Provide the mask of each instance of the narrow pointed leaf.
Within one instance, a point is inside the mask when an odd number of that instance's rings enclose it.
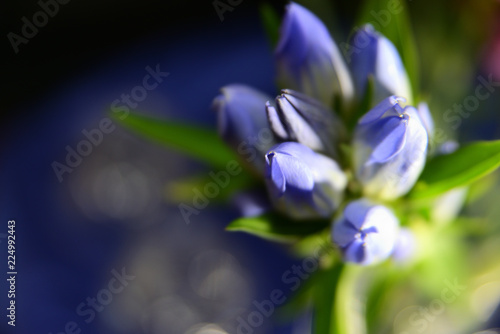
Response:
[[[279,31],[281,23],[281,18],[275,10],[269,3],[265,2],[261,4],[259,9],[262,23],[267,34],[269,41],[273,49],[277,45],[279,38]]]
[[[236,156],[219,137],[215,130],[169,120],[161,120],[133,113],[130,113],[126,118],[122,119],[118,117],[113,117],[117,122],[127,128],[153,141],[178,150],[194,158],[218,168],[225,168],[228,162],[232,160],[237,160]]]
[[[226,230],[231,231],[240,231],[255,235],[270,240],[286,242],[293,242],[304,236],[312,234],[328,227],[329,223],[327,220],[300,222],[294,221],[289,218],[273,213],[255,217],[243,217],[235,220],[226,227]]]
[[[319,272],[317,276],[313,292],[314,311],[313,318],[313,333],[320,334],[342,334],[338,330],[335,306],[336,296],[338,292],[338,283],[344,267],[343,263],[336,263],[328,270]]]
[[[207,184],[214,182],[214,178],[208,175],[199,175],[197,176],[179,180],[175,180],[168,184],[165,189],[165,195],[170,202],[180,203],[193,201],[195,195],[194,191],[195,189],[203,191]],[[257,180],[249,173],[241,173],[232,177],[226,186],[221,186],[217,196],[212,199],[215,202],[225,202],[233,195],[237,192],[254,188],[256,185],[260,185],[259,180]]]
[[[453,188],[467,185],[487,175],[500,166],[500,140],[495,141],[483,142],[477,142],[460,148],[455,152],[448,155],[439,156],[429,161],[426,166],[413,190],[409,194],[410,198],[423,198],[437,196]]]

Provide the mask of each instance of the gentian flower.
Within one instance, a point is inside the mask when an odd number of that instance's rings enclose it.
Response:
[[[433,138],[432,137],[434,133],[434,123],[429,109],[427,103],[423,102],[420,102],[417,107],[418,114],[424,127],[426,130],[429,138]]]
[[[415,255],[416,247],[416,240],[414,235],[410,229],[406,228],[401,228],[397,237],[394,249],[392,254],[392,258],[398,263],[403,263],[411,259]]]
[[[407,99],[411,104],[412,98],[411,87],[408,76],[396,48],[387,38],[375,31],[371,25],[367,24],[358,30],[353,36],[351,43],[354,47],[350,62],[356,94],[360,99],[364,96],[369,77],[372,76],[374,81],[374,91],[373,104],[378,103],[388,96],[393,95],[401,96]]]
[[[271,128],[276,136],[284,141],[296,141],[316,151],[320,151],[332,156],[336,156],[335,144],[337,143],[343,131],[343,127],[341,123],[331,111],[317,101],[303,94],[290,90],[286,89],[281,91],[282,94],[276,97],[276,108],[268,103],[266,105],[266,110]]]
[[[267,199],[264,189],[257,190],[253,190],[236,193],[231,199],[232,204],[239,210],[241,216],[246,217],[252,217],[261,215],[271,210],[271,203]]]
[[[413,186],[417,180],[425,164],[428,140],[427,133],[415,108],[408,106],[404,108],[400,106],[399,102],[404,102],[403,98],[392,96],[385,99],[360,119],[355,130],[353,145],[354,149],[353,160],[356,176],[363,186],[363,191],[366,196],[387,200],[392,200],[407,193]]]
[[[347,102],[352,100],[354,91],[351,77],[340,52],[325,26],[318,17],[304,7],[292,2],[287,7],[281,28],[281,37],[275,51],[278,79],[282,87],[287,87],[299,91],[319,100],[327,106],[331,105],[334,95],[340,96]]]
[[[381,205],[376,205],[365,199],[361,199],[349,203],[345,208],[342,217],[335,222],[332,229],[332,240],[340,249],[346,262],[356,263],[362,265],[368,265],[377,263],[382,261],[389,257],[393,251],[399,231],[399,221],[389,209]]]
[[[271,200],[276,208],[294,218],[300,219],[324,217],[329,217],[339,205],[343,197],[343,193],[347,184],[347,178],[334,160],[322,155],[299,143],[293,142],[285,142],[273,147],[266,155],[266,184]]]
[[[242,160],[248,162],[258,173],[262,174],[264,169],[264,155],[276,142],[273,134],[269,127],[265,109],[265,103],[270,100],[270,97],[248,86],[237,84],[233,84],[221,88],[221,94],[216,97],[213,102],[213,109],[217,110],[218,122],[218,131],[223,140],[241,156]]]

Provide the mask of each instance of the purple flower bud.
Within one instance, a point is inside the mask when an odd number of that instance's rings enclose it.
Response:
[[[459,143],[453,140],[448,140],[443,143],[437,148],[436,155],[443,155],[450,154],[456,151],[459,147]]]
[[[353,36],[351,43],[354,49],[351,59],[351,67],[356,93],[359,97],[364,96],[368,81],[369,76],[372,76],[374,80],[374,95],[373,102],[378,103],[390,95],[396,95],[404,97],[411,103],[412,99],[411,86],[405,69],[396,48],[387,38],[375,31],[371,25],[367,24],[357,31]]]
[[[395,261],[399,263],[403,263],[411,259],[415,255],[416,247],[416,241],[415,237],[410,229],[406,228],[401,228],[397,237],[395,245],[392,256]]]
[[[423,125],[428,133],[428,137],[432,139],[434,132],[434,123],[429,109],[427,103],[423,102],[422,102],[418,104],[417,109],[418,113]]]
[[[342,217],[335,222],[332,229],[332,240],[341,250],[345,261],[365,265],[375,264],[388,258],[393,251],[398,233],[399,229],[399,221],[389,209],[381,205],[376,205],[365,199],[361,199],[349,203],[344,210]]]
[[[363,191],[366,196],[387,200],[392,200],[407,193],[413,186],[417,180],[425,164],[428,139],[427,133],[415,108],[408,106],[403,109],[398,103],[405,99],[391,95],[380,103],[361,118],[355,130],[353,147],[354,151],[353,159],[356,176],[363,186]]]
[[[343,131],[342,124],[332,112],[316,100],[312,99],[305,95],[291,90],[286,89],[281,91],[282,94],[276,97],[276,108],[268,103],[266,109],[271,128],[276,136],[284,141],[296,141],[314,150],[323,152],[331,156],[336,157],[336,152],[335,145],[338,141]]]
[[[258,216],[264,214],[272,209],[271,204],[266,197],[263,188],[258,190],[248,191],[238,193],[233,196],[231,200],[232,204],[240,211],[241,216],[246,217],[251,217]]]
[[[266,184],[271,200],[276,208],[294,218],[300,219],[324,217],[329,217],[339,205],[342,199],[344,190],[347,184],[347,178],[334,160],[320,154],[301,144],[294,142],[286,142],[273,147],[266,155]]]
[[[288,5],[281,28],[281,36],[275,52],[275,57],[277,65],[278,79],[281,85],[299,91],[317,99],[326,105],[331,105],[333,96],[338,95],[343,97],[345,101],[350,101],[353,96],[353,85],[349,72],[337,47],[327,29],[318,17],[304,7],[292,2]]]
[[[256,169],[258,173],[263,173],[265,162],[263,158],[264,154],[276,143],[274,136],[269,126],[266,114],[265,107],[266,102],[270,100],[270,97],[248,86],[237,84],[233,84],[221,88],[221,94],[216,97],[213,102],[213,108],[217,111],[218,117],[218,131],[223,140],[239,154],[245,162],[247,162]]]

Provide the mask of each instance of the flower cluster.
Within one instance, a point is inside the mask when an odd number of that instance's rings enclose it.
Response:
[[[281,36],[275,51],[278,81],[285,89],[274,99],[250,87],[233,84],[222,88],[222,94],[216,97],[213,107],[217,110],[220,136],[241,155],[241,142],[247,143],[258,153],[251,163],[254,171],[264,178],[270,201],[275,209],[300,223],[307,224],[307,219],[328,219],[333,221],[332,240],[339,248],[345,261],[366,265],[377,263],[391,256],[400,260],[408,256],[412,238],[410,230],[400,228],[399,220],[390,209],[390,202],[409,192],[416,182],[425,164],[432,121],[425,103],[413,108],[411,88],[408,77],[397,50],[391,42],[368,25],[358,29],[353,38],[365,40],[364,46],[353,54],[348,67],[325,26],[314,14],[298,4],[290,3],[287,8],[281,29]],[[344,123],[347,112],[360,108],[366,96],[371,96],[370,106],[351,131]],[[265,142],[257,141],[261,132],[270,133],[272,139]],[[332,110],[331,106],[341,106],[346,110]]]

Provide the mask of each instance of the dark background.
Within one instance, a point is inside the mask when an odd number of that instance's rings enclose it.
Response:
[[[136,110],[163,117],[169,117],[215,127],[215,116],[210,110],[211,101],[221,86],[235,82],[246,83],[274,95],[272,52],[259,19],[259,2],[244,0],[220,21],[211,1],[72,1],[59,7],[59,12],[15,54],[6,36],[10,31],[20,35],[23,15],[30,19],[40,8],[36,1],[4,1],[0,6],[0,21],[2,25],[2,89],[0,133],[0,237],[7,232],[6,220],[16,219],[18,272],[16,301],[19,305],[16,330],[6,326],[5,315],[1,314],[0,333],[59,333],[68,321],[77,321],[84,333],[202,333],[190,328],[198,324],[216,324],[230,333],[235,332],[236,317],[252,310],[252,301],[267,298],[272,289],[289,289],[280,278],[297,260],[289,257],[285,248],[250,236],[224,232],[224,226],[239,214],[234,209],[212,204],[188,225],[183,222],[176,207],[165,194],[165,185],[193,174],[206,173],[208,169],[173,151],[163,149],[117,127],[62,183],[58,182],[51,167],[52,161],[64,161],[67,145],[74,147],[83,138],[81,130],[97,128],[100,120],[106,117],[111,101],[141,82],[145,67],[157,64],[171,75]],[[462,54],[478,66],[458,79],[447,75],[462,67],[460,62],[442,66],[442,73],[430,69],[437,62],[433,54],[422,54],[422,81],[438,84],[436,74],[447,84],[442,90],[461,94],[474,84],[474,71],[481,71],[481,57],[488,49],[482,45],[495,35],[494,12],[485,17],[480,8],[468,9],[469,1],[443,1],[438,4],[428,0],[408,2],[417,30],[417,41],[442,46],[443,52]],[[76,306],[106,286],[112,269],[119,270],[124,267],[136,277],[129,288],[94,321],[87,325],[75,313]],[[316,11],[335,32],[336,41],[346,41],[360,1],[338,2],[310,1],[307,5],[312,9],[324,6],[330,10]],[[494,138],[498,133],[498,113],[491,112],[487,123],[485,114],[472,117],[463,130],[472,129],[468,138]],[[267,320],[255,333],[289,333],[305,324],[300,317],[292,324],[282,324],[275,320]],[[0,310],[6,308],[3,262],[6,258],[5,239],[0,239]],[[453,36],[461,36],[467,43],[459,48]],[[285,1],[271,3],[278,12],[282,11]],[[436,33],[437,25],[450,27],[450,31]],[[483,20],[477,30],[469,22]],[[431,91],[433,87],[422,83],[424,91]]]

